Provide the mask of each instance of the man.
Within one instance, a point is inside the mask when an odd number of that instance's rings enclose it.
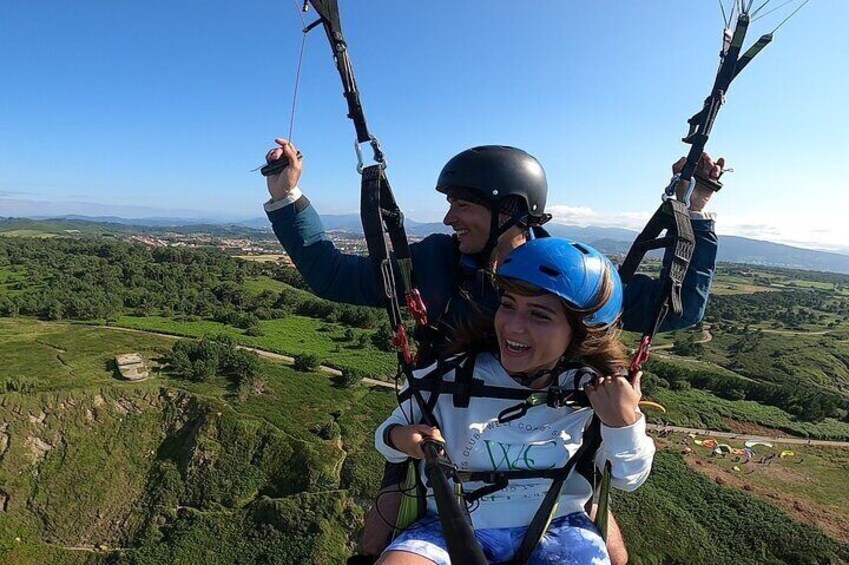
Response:
[[[420,352],[425,364],[439,357],[449,347],[453,331],[479,314],[492,316],[499,298],[490,277],[498,263],[531,236],[546,237],[542,226],[550,217],[545,212],[548,186],[543,168],[535,158],[520,149],[503,146],[482,146],[463,151],[450,160],[440,173],[436,189],[447,196],[449,207],[443,222],[454,230],[454,235],[434,234],[410,246],[414,273],[428,313],[429,327],[419,334]],[[278,146],[266,154],[268,163],[285,157],[291,164],[279,174],[266,178],[271,199],[264,205],[277,237],[308,284],[318,296],[337,302],[382,307],[382,288],[375,280],[368,257],[342,254],[326,236],[318,214],[297,185],[303,166],[295,146],[282,139],[275,139]],[[713,191],[697,183],[689,202],[696,245],[693,258],[682,288],[683,316],[667,318],[661,330],[683,329],[699,322],[704,314],[715,267],[717,242],[712,218],[702,211]],[[388,542],[391,531],[382,518],[397,513],[397,485],[403,482],[404,469],[388,465],[383,481],[379,513],[374,509],[367,518],[363,542],[364,552],[377,555]],[[660,290],[659,281],[637,274],[625,290],[624,329],[642,332],[651,323]],[[627,552],[615,522],[611,521],[609,548],[613,564],[627,563]],[[706,178],[719,179],[725,161],[703,155],[698,168]],[[684,161],[679,161],[672,169],[679,172]]]

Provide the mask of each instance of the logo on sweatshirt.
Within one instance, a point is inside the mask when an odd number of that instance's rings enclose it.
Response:
[[[552,447],[556,450],[557,442],[553,440],[523,444],[504,443],[488,440],[483,440],[489,456],[493,471],[505,471],[535,469],[546,469],[555,467],[556,463],[552,462],[550,466],[538,466],[534,458],[543,455],[543,459],[552,461],[554,453],[541,454],[539,450]]]

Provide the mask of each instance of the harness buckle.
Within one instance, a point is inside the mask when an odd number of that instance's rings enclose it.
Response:
[[[529,394],[526,400],[518,404],[508,408],[499,413],[498,419],[499,423],[504,423],[512,421],[525,415],[529,408],[549,403],[550,391]]]
[[[566,390],[559,386],[550,386],[548,390],[547,403],[546,401],[547,406],[554,408],[558,408],[571,405],[575,402],[572,399],[577,391],[573,390]]]
[[[523,402],[506,409],[500,412],[498,416],[498,423],[504,423],[509,422],[524,416],[527,412],[529,407],[527,402]]]

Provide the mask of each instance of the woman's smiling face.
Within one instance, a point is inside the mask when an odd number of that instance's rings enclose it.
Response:
[[[561,300],[554,295],[546,293],[533,296],[525,296],[508,290],[502,294],[501,303],[495,315],[495,327],[500,351],[502,367],[510,374],[518,374],[531,375],[542,369],[549,369],[554,367],[570,345],[573,334],[572,325]]]

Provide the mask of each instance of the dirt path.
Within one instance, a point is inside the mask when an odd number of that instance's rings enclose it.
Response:
[[[711,328],[710,324],[703,324],[703,336],[699,339],[694,341],[694,343],[701,344],[707,343],[713,340],[713,336],[709,329]],[[674,343],[652,346],[653,351],[670,349],[674,347]]]
[[[181,336],[131,328],[127,328],[115,326],[87,326],[89,327],[142,334],[151,335],[173,340],[184,339],[196,339],[189,336]],[[280,362],[287,365],[294,365],[294,357],[289,356],[247,346],[237,345],[238,349],[250,351],[264,358]],[[394,383],[368,378],[363,378],[362,381],[365,385],[385,387],[395,389]],[[335,368],[324,366],[319,366],[317,370],[331,376],[341,376],[342,372]]]
[[[820,336],[825,335],[831,332],[827,330],[817,331],[803,331],[789,330],[767,329],[760,329],[760,331],[764,333],[781,335],[792,336]]]
[[[68,551],[73,551],[93,553],[106,554],[114,552],[122,552],[131,550],[134,548],[120,547],[112,547],[104,545],[98,547],[93,545],[70,546],[66,546],[52,543],[44,542],[44,544],[53,547]]]
[[[699,340],[695,341],[695,343],[703,344],[712,341],[713,337],[712,333],[710,331],[712,325],[705,323],[703,326],[703,337]]]

